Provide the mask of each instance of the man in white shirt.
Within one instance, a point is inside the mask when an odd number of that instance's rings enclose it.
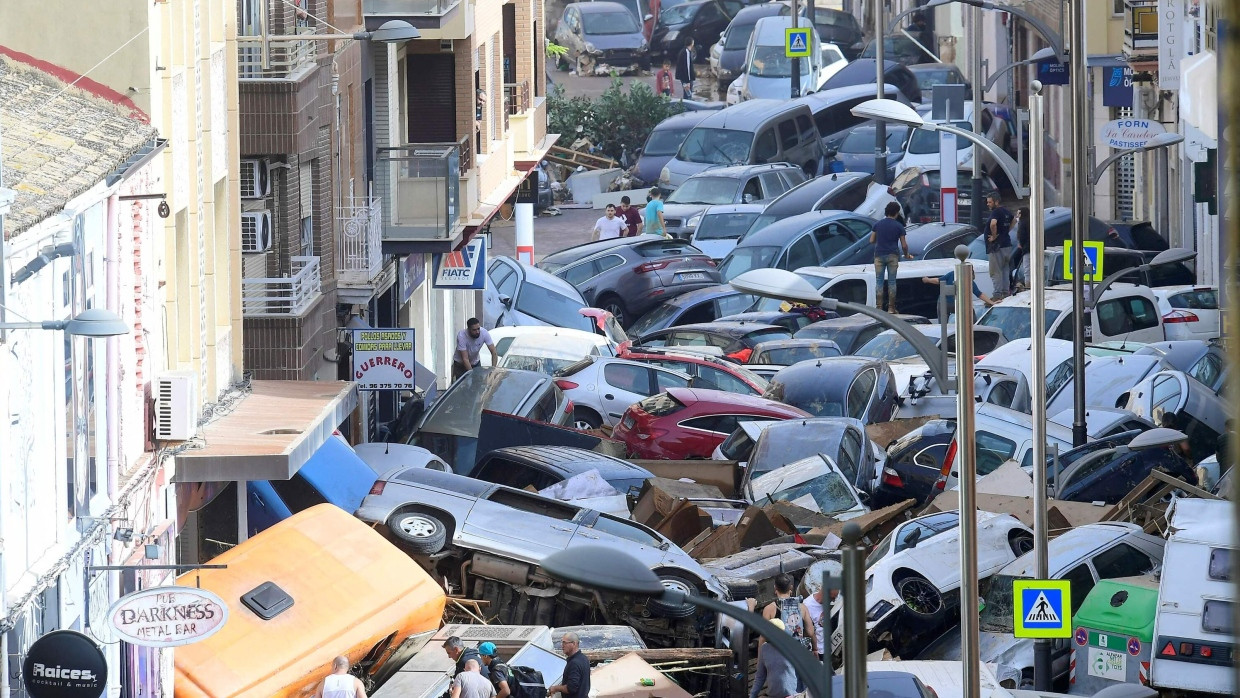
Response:
[[[627,229],[627,224],[625,220],[616,216],[616,208],[614,204],[607,204],[605,211],[605,216],[598,219],[592,232],[594,240],[602,240],[621,237]]]
[[[481,327],[480,322],[477,318],[470,318],[467,322],[467,328],[458,332],[456,339],[456,352],[453,357],[452,378],[454,382],[471,369],[480,365],[480,351],[485,345],[491,353],[493,367],[499,364],[499,358],[493,340],[487,331]]]

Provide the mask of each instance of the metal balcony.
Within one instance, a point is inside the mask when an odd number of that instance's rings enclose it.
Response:
[[[291,275],[275,278],[246,278],[242,279],[243,305],[243,315],[247,317],[285,317],[300,316],[311,307],[321,294],[320,258],[316,256],[290,256]]]
[[[1123,52],[1126,57],[1156,57],[1158,52],[1159,25],[1158,6],[1157,0],[1125,0],[1127,19],[1125,24]]]
[[[383,268],[382,240],[383,230],[382,203],[377,197],[355,199],[336,210],[339,233],[337,256],[337,277],[340,286],[369,286]]]
[[[423,29],[435,29],[442,28],[460,6],[462,0],[362,0],[362,9],[367,29],[372,31],[388,20],[399,19],[410,22],[413,26]]]
[[[315,67],[319,49],[318,42],[310,40],[290,42],[268,42],[268,58],[264,67],[262,43],[249,41],[239,42],[238,55],[238,79],[243,80],[297,80],[307,74]],[[314,33],[312,28],[301,27],[296,33],[301,34]]]
[[[380,148],[375,168],[374,191],[381,200],[384,253],[406,253],[450,249],[462,231],[460,201],[460,145],[456,143],[434,143],[430,144],[409,144],[392,148]]]

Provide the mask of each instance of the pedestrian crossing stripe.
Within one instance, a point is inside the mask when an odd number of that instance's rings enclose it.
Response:
[[[1071,591],[1069,582],[1062,580],[1026,580],[1014,580],[1013,589],[1013,610],[1014,636],[1025,638],[1072,638],[1071,613]]]
[[[810,28],[785,28],[785,52],[787,57],[794,58],[798,58],[809,57],[811,53],[810,46],[811,41],[809,32]]]

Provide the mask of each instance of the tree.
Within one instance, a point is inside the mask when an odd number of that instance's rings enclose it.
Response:
[[[563,85],[556,85],[548,96],[548,132],[563,134],[568,142],[584,136],[595,144],[597,153],[619,160],[625,147],[630,152],[643,145],[653,128],[665,119],[684,110],[681,103],[655,93],[645,82],[635,81],[625,91],[623,82],[613,75],[612,82],[604,94],[594,100],[582,96],[566,97]]]

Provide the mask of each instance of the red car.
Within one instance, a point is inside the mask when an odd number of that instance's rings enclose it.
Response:
[[[665,392],[654,395],[629,407],[614,430],[612,437],[625,443],[629,457],[648,459],[709,459],[715,448],[744,421],[792,419],[813,416],[801,409],[763,398],[720,391],[692,388],[670,388]]]
[[[715,389],[739,394],[760,395],[765,391],[768,381],[755,373],[735,363],[704,354],[695,354],[688,350],[676,352],[674,347],[663,348],[641,347],[630,348],[622,346],[619,357],[681,372],[694,379],[693,387]]]

